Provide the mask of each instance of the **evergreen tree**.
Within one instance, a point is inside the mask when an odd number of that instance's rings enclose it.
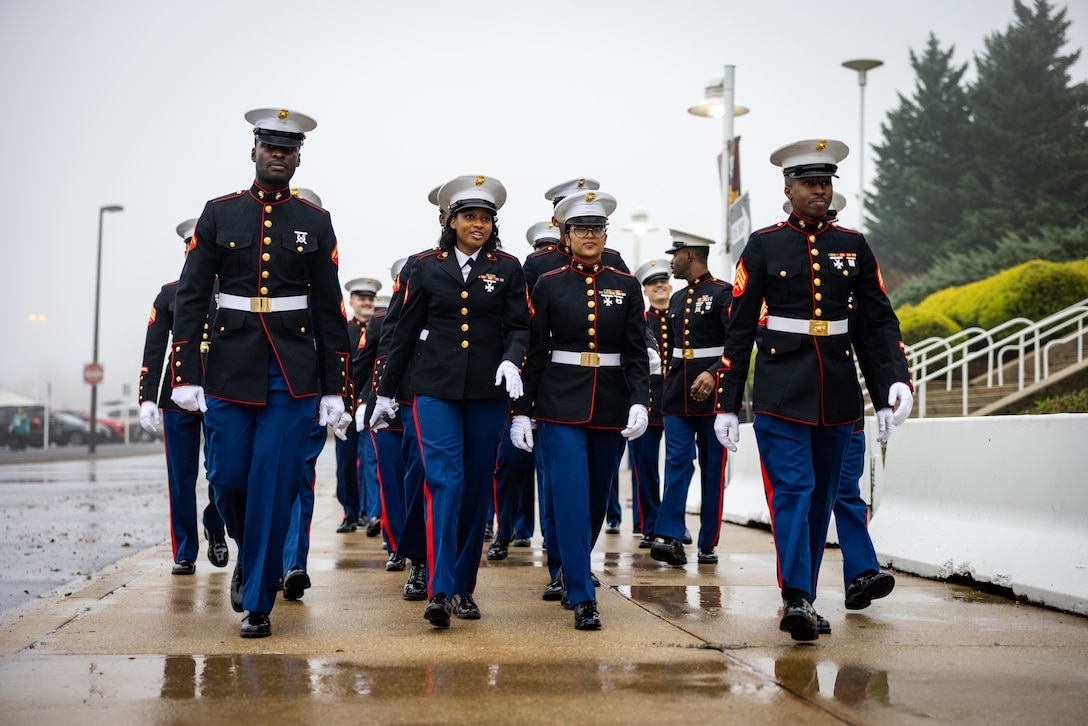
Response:
[[[875,192],[867,201],[868,237],[885,271],[893,273],[916,273],[928,269],[934,258],[945,250],[950,238],[959,227],[963,205],[957,193],[959,181],[970,165],[972,157],[967,140],[969,117],[966,93],[961,83],[967,64],[956,67],[952,62],[953,46],[944,51],[931,33],[924,53],[920,57],[911,49],[910,59],[917,76],[914,95],[909,99],[899,94],[899,107],[888,114],[886,122],[882,124],[883,143],[873,147],[878,171],[874,184]]]
[[[1066,9],[1057,12],[1047,0],[1034,0],[1033,8],[1014,0],[1015,22],[1003,33],[986,38],[984,55],[975,59],[979,76],[968,92],[973,121],[969,135],[976,167],[966,172],[959,189],[964,205],[964,221],[957,238],[956,250],[991,249],[1006,232],[1025,233],[1041,225],[1076,226],[1079,216],[1088,215],[1088,83],[1071,84],[1069,69],[1079,59],[1080,51],[1061,56],[1069,26]]]

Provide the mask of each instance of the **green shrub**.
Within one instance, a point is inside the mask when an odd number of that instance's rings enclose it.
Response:
[[[904,343],[911,345],[930,337],[947,338],[962,329],[952,319],[940,312],[929,308],[925,309],[908,305],[896,311],[900,324],[901,332]]]
[[[1070,265],[1037,260],[1017,266],[979,284],[984,285],[983,293],[977,301],[977,324],[987,330],[1015,317],[1023,317],[1033,321],[1038,321],[1064,308],[1074,304],[1088,297],[1088,276],[1080,274]]]
[[[1088,389],[1079,390],[1053,397],[1049,396],[1035,402],[1033,407],[1022,411],[1022,414],[1082,413],[1088,412]]]

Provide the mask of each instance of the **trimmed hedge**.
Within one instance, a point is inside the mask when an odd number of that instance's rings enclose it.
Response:
[[[947,338],[962,329],[950,318],[942,313],[931,310],[923,310],[915,306],[908,305],[897,311],[903,341],[909,346],[931,337]]]

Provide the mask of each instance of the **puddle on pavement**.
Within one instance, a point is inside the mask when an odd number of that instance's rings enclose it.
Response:
[[[269,698],[278,700],[367,698],[376,700],[426,696],[471,696],[526,697],[622,693],[722,700],[733,695],[766,701],[782,694],[774,683],[754,681],[745,671],[732,672],[725,661],[709,658],[699,663],[646,663],[608,664],[585,659],[548,663],[455,663],[378,667],[342,660],[270,654],[239,655],[103,656],[88,662],[88,656],[35,655],[28,651],[0,666],[0,699],[22,703],[76,701],[93,698],[136,699],[158,698],[175,700]],[[52,675],[44,682],[33,674],[43,668]],[[66,686],[58,692],[57,682]]]

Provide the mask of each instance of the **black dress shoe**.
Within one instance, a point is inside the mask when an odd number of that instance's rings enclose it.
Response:
[[[718,556],[714,548],[711,548],[707,550],[699,550],[697,556],[697,560],[699,564],[714,564],[718,563]]]
[[[172,575],[190,575],[194,574],[196,569],[194,560],[180,560],[174,563],[171,572]]]
[[[575,628],[579,630],[599,630],[601,627],[601,622],[597,607],[597,602],[590,600],[579,603],[574,606],[575,624]]]
[[[819,628],[818,617],[811,603],[805,598],[799,598],[792,601],[784,607],[783,616],[780,622],[780,631],[789,632],[793,640],[800,641],[810,641],[818,639],[819,635],[818,628]]]
[[[546,601],[555,601],[560,600],[563,596],[565,589],[561,572],[556,577],[552,579],[544,589],[542,599]]]
[[[409,571],[409,575],[404,587],[403,594],[403,599],[411,601],[419,601],[427,599],[426,567],[424,563],[413,563]]]
[[[605,531],[606,534],[619,534],[620,530],[620,523],[617,521],[608,521]]]
[[[653,533],[643,533],[643,535],[639,542],[638,547],[640,549],[648,549],[652,547],[655,538]]]
[[[470,594],[463,596],[455,595],[453,599],[453,613],[457,618],[465,620],[478,620],[481,616],[479,608]]]
[[[285,575],[283,581],[283,595],[286,600],[297,600],[302,598],[305,590],[311,587],[311,581],[307,573],[300,568],[291,568]]]
[[[381,521],[379,517],[373,516],[368,519],[366,529],[366,536],[371,537],[375,537],[381,532]]]
[[[336,529],[336,533],[346,533],[355,532],[358,526],[356,521],[354,521],[347,517],[345,517],[341,523]]]
[[[392,572],[405,570],[406,566],[405,558],[395,552],[390,554],[385,566],[386,571]]]
[[[236,562],[236,566],[232,575],[230,586],[230,603],[234,612],[243,612],[242,577],[241,564]]]
[[[254,612],[251,611],[246,613],[242,620],[240,636],[244,638],[261,638],[271,636],[271,628],[269,614]]]
[[[894,578],[890,573],[882,572],[868,572],[855,578],[846,589],[845,600],[845,608],[849,610],[858,610],[866,608],[870,605],[872,600],[885,597],[891,593],[895,583]]]
[[[669,538],[657,537],[651,547],[651,556],[654,560],[661,561],[674,566],[683,566],[687,564],[687,560],[683,546],[679,540]]]
[[[494,531],[493,522],[488,522],[485,527],[483,538],[485,541],[493,539],[494,535]]]
[[[448,597],[444,593],[439,593],[430,599],[430,601],[424,612],[424,616],[435,628],[448,628],[450,624],[451,603]]]
[[[829,635],[832,631],[829,621],[821,615],[817,614],[817,630],[820,635]]]
[[[227,545],[225,537],[221,535],[212,535],[205,529],[204,534],[208,544],[207,555],[208,560],[215,566],[221,568],[226,566],[229,562],[229,549]]]
[[[487,549],[486,555],[486,559],[490,561],[505,560],[508,556],[508,548],[506,543],[500,539],[496,538]]]
[[[527,537],[521,537],[519,538],[514,538],[511,543],[514,547],[531,547],[531,538]]]
[[[688,528],[685,528],[683,538],[683,544],[688,545],[692,544],[693,542],[692,534]]]

